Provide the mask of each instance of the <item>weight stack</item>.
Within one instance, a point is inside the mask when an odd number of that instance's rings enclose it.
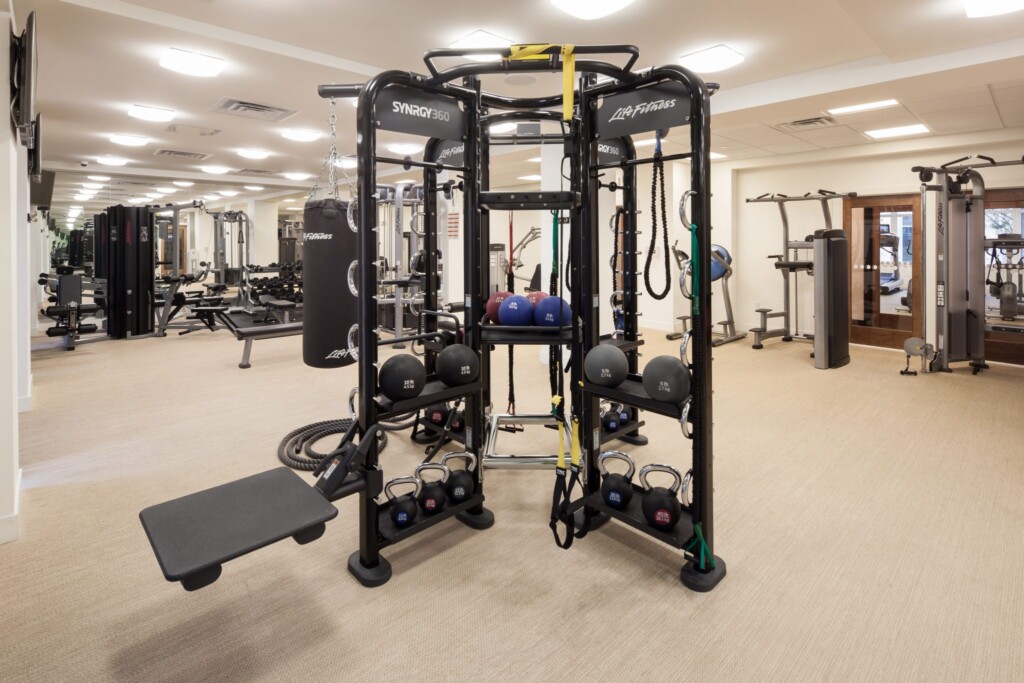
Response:
[[[148,208],[116,206],[107,209],[108,248],[107,283],[105,290],[107,299],[108,335],[117,338],[151,334],[153,330],[154,250],[152,217]]]
[[[349,227],[346,216],[347,203],[332,198],[307,202],[304,208],[303,260],[303,360],[306,365],[318,368],[335,368],[347,366],[357,361],[357,354],[348,347],[349,332],[358,321],[359,297],[353,294],[348,283],[349,266],[358,259],[357,236]],[[366,305],[373,305],[372,292],[366,294]],[[357,268],[352,270],[354,283],[358,286]]]

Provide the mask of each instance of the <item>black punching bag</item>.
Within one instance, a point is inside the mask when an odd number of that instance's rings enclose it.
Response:
[[[357,236],[349,227],[346,216],[347,203],[331,198],[306,202],[304,211],[303,256],[303,358],[306,365],[318,368],[338,368],[354,363],[358,357],[355,349],[350,349],[348,344],[349,332],[357,323],[358,297],[349,286],[350,265],[357,259]],[[352,271],[353,286],[358,286],[355,266]],[[352,338],[354,344],[356,336],[353,330]]]

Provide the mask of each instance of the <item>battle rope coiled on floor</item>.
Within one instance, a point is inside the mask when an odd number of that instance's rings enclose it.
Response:
[[[321,452],[314,450],[313,446],[320,440],[331,435],[347,433],[353,423],[352,417],[313,423],[294,430],[285,436],[279,445],[277,455],[281,462],[290,468],[303,471],[314,471],[323,459],[334,451]],[[383,450],[387,443],[386,431],[399,431],[410,428],[415,420],[415,414],[397,415],[394,421],[380,424],[382,431],[378,431],[378,450]],[[412,421],[399,422],[411,415]]]

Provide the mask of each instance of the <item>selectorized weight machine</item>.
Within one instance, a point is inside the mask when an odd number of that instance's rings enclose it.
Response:
[[[935,196],[935,284],[933,317],[926,315],[922,325],[927,339],[909,338],[905,344],[908,361],[907,375],[911,356],[923,356],[923,370],[950,372],[952,363],[969,362],[974,375],[987,368],[985,346],[985,331],[1016,335],[1024,334],[1024,326],[1018,324],[1021,314],[1016,283],[1004,281],[999,273],[992,279],[985,262],[987,252],[996,260],[1000,254],[1011,257],[1024,249],[1024,239],[1020,234],[986,239],[985,182],[979,170],[1000,167],[1024,165],[1024,159],[1001,161],[982,155],[954,160],[939,167],[912,167],[921,181],[922,214],[926,215],[929,197]],[[986,294],[994,296],[998,301],[990,317],[986,303]],[[923,253],[928,254],[926,231],[922,231]],[[934,320],[932,329],[927,325],[930,317]],[[920,281],[926,282],[923,272]]]
[[[694,195],[691,231],[693,325],[688,339],[691,382],[683,403],[666,403],[651,396],[635,371],[615,390],[585,382],[580,360],[550,378],[561,393],[552,397],[552,414],[564,422],[571,444],[568,462],[560,448],[550,524],[562,548],[612,519],[682,552],[682,582],[693,590],[710,591],[725,575],[725,563],[714,555],[710,284],[709,85],[682,67],[666,66],[632,72],[640,52],[633,46],[524,45],[503,49],[500,62],[462,62],[442,70],[437,61],[494,54],[494,49],[432,50],[424,58],[429,75],[387,70],[363,84],[319,86],[322,98],[357,97],[358,178],[354,229],[358,307],[353,324],[340,319],[348,342],[329,351],[324,362],[357,363],[359,381],[356,416],[337,449],[322,460],[312,487],[287,468],[279,468],[146,509],[139,515],[166,578],[194,591],[216,580],[227,561],[289,537],[302,544],[318,539],[338,512],[332,503],[345,496],[358,496],[359,549],[349,557],[348,569],[364,586],[380,586],[391,578],[391,567],[381,551],[454,518],[477,530],[493,526],[493,514],[484,507],[483,466],[460,470],[460,496],[445,505],[437,482],[416,485],[423,514],[410,519],[408,502],[386,490],[377,436],[386,420],[444,402],[461,401],[465,408],[464,459],[481,463],[489,376],[488,349],[492,345],[568,346],[576,360],[601,344],[597,210],[601,171],[621,170],[626,187],[635,187],[637,166],[688,158]],[[570,256],[567,276],[573,320],[548,326],[510,326],[485,323],[490,214],[539,209],[562,215]],[[396,338],[382,337],[377,294],[379,259],[377,169],[382,164],[422,169],[425,261],[422,317],[419,334]],[[601,402],[608,400],[680,421],[686,442],[661,445],[667,457],[680,457],[688,477],[678,476],[672,488],[637,486],[630,506],[618,510],[605,505],[601,493]],[[462,176],[465,311],[460,352],[479,360],[478,372],[463,383],[446,380],[440,361],[451,346],[436,354],[426,340],[439,340],[437,291],[438,175],[445,171]],[[560,191],[498,192],[488,190],[487,165],[489,123],[550,118],[560,119],[568,187]],[[564,92],[546,97],[510,98],[483,91],[480,76],[522,72],[562,72]],[[689,125],[691,152],[637,159],[632,135]],[[636,192],[625,192],[623,210],[627,283],[622,294],[626,315],[635,315]],[[379,155],[376,136],[381,129],[428,137],[423,161]],[[378,347],[398,342],[425,341],[424,365],[407,353],[378,364]],[[316,210],[332,220],[345,204],[336,198],[306,204],[306,233]],[[669,532],[652,527],[649,509],[663,505],[674,509],[675,522]],[[304,283],[307,321],[317,285],[310,274]],[[333,347],[303,342],[306,361]],[[307,243],[304,261],[307,275],[313,272],[313,245],[328,241]],[[603,54],[625,60],[624,66],[591,58]],[[635,325],[620,338],[636,348]],[[350,315],[351,306],[338,305],[331,309],[337,316]],[[392,371],[400,366],[423,373],[417,377]],[[578,483],[584,487],[581,498],[570,498]],[[567,542],[558,539],[559,524],[567,529]],[[411,396],[387,398],[413,386]],[[348,224],[337,233],[352,239]],[[681,486],[689,493],[685,502],[678,499]],[[348,295],[343,273],[338,288]],[[316,271],[335,276],[337,267]]]

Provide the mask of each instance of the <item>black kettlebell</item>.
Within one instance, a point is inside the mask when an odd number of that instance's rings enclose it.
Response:
[[[682,477],[677,469],[669,466],[658,464],[650,464],[641,468],[639,475],[640,481],[645,491],[642,507],[643,514],[649,525],[662,531],[671,531],[679,521],[681,513],[681,503],[678,495],[682,484]],[[647,480],[647,475],[652,471],[662,472],[672,475],[675,481],[669,488],[659,487],[651,487]]]
[[[419,507],[428,515],[433,515],[444,509],[447,497],[446,483],[450,477],[450,471],[447,466],[439,463],[423,463],[415,469],[415,476],[423,483],[417,497]],[[421,473],[427,469],[439,470],[442,474],[441,479],[427,482],[422,479]]]
[[[425,409],[425,416],[429,422],[437,426],[443,426],[446,424],[450,414],[450,410],[448,406],[444,404],[436,404]]]
[[[631,480],[635,470],[635,463],[628,454],[617,451],[606,451],[599,456],[598,465],[603,479],[600,490],[605,503],[616,509],[623,509],[627,507],[633,496],[633,489]],[[608,459],[620,460],[626,463],[628,467],[626,474],[608,473],[606,463]]]
[[[440,464],[446,466],[449,459],[461,458],[466,461],[465,469],[449,469],[450,474],[446,486],[447,493],[451,503],[457,505],[467,500],[474,494],[474,484],[472,474],[476,467],[477,459],[473,453],[467,452],[451,452],[442,457]]]
[[[606,432],[615,432],[620,426],[619,416],[614,406],[606,402],[602,402],[600,415],[602,429]]]
[[[675,528],[682,510],[682,506],[679,501],[679,489],[683,483],[683,477],[676,468],[665,465],[646,465],[640,469],[640,483],[644,486],[643,511],[643,516],[652,527],[664,531],[670,531]],[[651,472],[664,472],[672,475],[675,480],[672,485],[667,488],[660,486],[651,487],[647,480],[647,475]]]
[[[418,512],[417,499],[422,487],[422,481],[413,475],[391,479],[384,487],[385,494],[391,503],[390,512],[390,517],[396,526],[403,527],[408,526],[414,522]],[[412,484],[416,487],[414,491],[396,498],[390,489],[395,486],[401,484]]]
[[[628,425],[631,421],[631,415],[628,409],[620,404],[613,403],[611,409],[612,412],[618,416],[619,427]]]

